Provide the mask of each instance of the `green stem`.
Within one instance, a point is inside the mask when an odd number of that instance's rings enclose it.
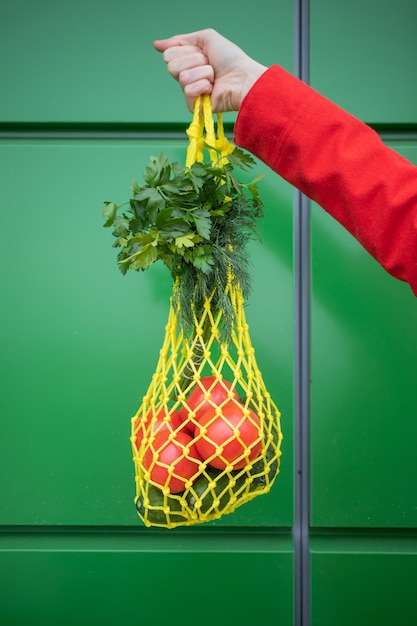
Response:
[[[198,338],[195,343],[192,361],[187,361],[186,365],[183,371],[181,379],[179,383],[179,386],[182,392],[190,385],[190,383],[194,378],[194,372],[201,364],[203,360],[205,347],[211,333],[211,326],[208,320],[205,323],[201,337],[201,342]],[[194,337],[193,335],[189,341],[193,341]]]

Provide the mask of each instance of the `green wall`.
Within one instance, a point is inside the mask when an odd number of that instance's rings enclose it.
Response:
[[[282,413],[284,438],[281,472],[272,490],[218,521],[198,527],[160,532],[144,528],[135,511],[133,466],[130,447],[130,419],[137,409],[155,368],[165,329],[172,281],[163,266],[121,277],[109,232],[101,227],[104,200],[125,201],[132,178],[140,179],[150,155],[165,150],[169,157],[183,162],[188,141],[184,131],[190,120],[181,92],[152,46],[153,39],[212,26],[267,65],[277,62],[296,74],[308,71],[312,85],[367,122],[376,124],[387,144],[417,164],[417,95],[413,72],[417,46],[414,34],[417,6],[409,0],[337,4],[328,0],[280,0],[274,4],[246,2],[172,5],[164,0],[157,6],[130,1],[65,3],[20,0],[0,9],[0,154],[2,222],[1,269],[2,277],[0,361],[0,439],[3,444],[0,465],[0,622],[6,626],[114,625],[118,620],[140,625],[250,626],[256,621],[282,626],[387,625],[417,623],[414,587],[417,579],[416,418],[417,302],[409,287],[388,276],[354,240],[315,204],[300,217],[298,194],[260,162],[254,171],[265,176],[259,187],[265,206],[261,242],[251,243],[253,293],[246,310],[253,344],[267,386]],[[307,232],[310,253],[297,268],[300,226]],[[301,380],[308,381],[308,404],[300,407]],[[300,308],[307,312],[307,334],[299,318]],[[309,352],[309,360],[299,358],[300,341]],[[235,114],[226,114],[225,121],[231,125]]]

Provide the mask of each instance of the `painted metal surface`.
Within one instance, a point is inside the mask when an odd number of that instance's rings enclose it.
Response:
[[[392,124],[417,124],[417,84],[413,79],[415,59],[417,55],[417,43],[415,37],[415,26],[417,19],[417,4],[408,0],[399,0],[395,4],[388,0],[367,0],[366,4],[358,0],[337,4],[329,0],[310,0],[310,71],[311,85],[354,115],[369,123]]]
[[[408,285],[390,277],[344,229],[316,206],[312,211],[312,316],[311,339],[311,414],[312,500],[311,521],[314,526],[334,526],[412,528],[417,527],[417,462],[415,453],[417,405],[416,368],[417,340],[417,301]],[[404,144],[394,143],[395,148],[417,164],[417,143]]]
[[[213,0],[207,5],[197,5],[190,0],[184,0],[174,6],[165,0],[158,3],[121,0],[117,3],[94,0],[76,0],[68,5],[41,0],[35,4],[27,0],[20,0],[0,9],[0,77],[2,88],[0,107],[0,121],[18,123],[124,123],[188,123],[189,115],[183,101],[181,89],[173,83],[152,44],[155,39],[209,27],[215,28],[267,65],[278,61],[292,71],[293,31],[293,0],[284,0],[272,5],[266,0],[259,0],[255,10],[268,18],[257,24],[247,16],[253,14],[253,3],[248,0],[228,2]]]
[[[289,626],[293,623],[293,596],[292,591],[293,565],[291,541],[283,536],[273,535],[265,537],[248,534],[206,534],[198,537],[177,533],[164,540],[160,533],[139,536],[132,533],[96,533],[79,531],[75,533],[42,533],[38,536],[3,536],[0,553],[0,612],[2,623],[10,626],[55,624],[88,626],[97,625],[112,626],[116,623],[163,626],[167,624],[193,624],[227,626],[234,624],[249,626],[262,620]]]
[[[417,576],[417,543],[415,537],[403,535],[397,536],[376,533],[372,536],[350,536],[347,531],[344,536],[334,537],[315,537],[311,539],[312,599],[312,626],[331,626],[336,623],[341,626],[347,626],[353,623],[359,626],[374,624],[389,626],[394,623],[405,624],[415,624],[417,620],[417,602],[415,592],[415,583]]]

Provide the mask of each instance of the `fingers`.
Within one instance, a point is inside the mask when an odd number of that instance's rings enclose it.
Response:
[[[154,48],[159,52],[164,53],[168,49],[173,47],[177,47],[179,48],[182,44],[177,41],[175,37],[172,38],[163,40],[155,40],[153,43]]]
[[[160,52],[164,52],[167,48],[179,46],[186,46],[188,45],[196,47],[203,50],[205,45],[211,38],[218,36],[214,30],[210,29],[206,29],[201,31],[185,34],[176,35],[166,39],[159,40],[155,40],[153,46]]]
[[[193,111],[196,98],[201,95],[206,94],[211,94],[213,89],[214,77],[213,67],[206,65],[203,66],[182,71],[178,76],[178,80],[183,90],[188,109]]]
[[[187,45],[188,42],[186,41],[187,35],[181,36],[183,35],[176,35],[173,37],[169,37],[166,39],[156,39],[153,43],[154,48],[160,52],[164,52],[168,48],[172,48],[176,46],[180,46]]]
[[[211,85],[214,83],[214,72],[212,66],[208,65],[193,67],[181,71],[178,76],[178,80],[182,88],[184,89],[188,86],[190,86],[197,83],[204,82]]]
[[[167,64],[168,70],[173,77],[178,80],[180,73],[195,68],[197,69],[203,66],[208,66],[208,60],[201,50],[192,46],[174,46],[166,49],[163,54],[163,59]]]
[[[196,98],[201,95],[207,94],[211,94],[213,87],[213,83],[206,79],[200,79],[202,80],[195,81],[191,83],[187,83],[183,88],[184,94],[186,98],[188,107],[192,110]]]
[[[245,70],[239,69],[248,63],[248,57],[241,49],[212,29],[208,29],[192,33],[174,36],[167,39],[153,41],[155,49],[162,53],[169,72],[180,84],[183,90],[188,108],[192,110],[196,97],[205,94],[212,94],[212,101],[213,111],[220,112],[237,109],[240,104],[242,90],[241,85],[245,78]]]
[[[199,47],[187,44],[179,44],[177,36],[169,39],[155,42],[155,48],[163,52],[163,59],[167,64],[167,68],[169,72],[179,83],[183,90],[188,109],[193,111],[195,99],[200,95],[212,93],[214,79],[214,68],[209,64],[206,56]]]

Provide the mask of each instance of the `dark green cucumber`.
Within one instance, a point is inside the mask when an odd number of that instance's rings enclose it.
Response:
[[[238,493],[245,481],[245,477],[235,478],[234,473],[226,473],[212,469],[208,469],[201,474],[193,484],[187,495],[187,502],[191,510],[197,510],[203,514],[211,510],[221,512],[225,509],[233,496]]]
[[[253,464],[249,473],[252,478],[249,488],[250,491],[262,490],[270,483],[272,482],[278,473],[279,467],[279,463],[276,454],[275,446],[270,442],[265,452],[265,456],[263,456]]]
[[[137,511],[143,520],[147,520],[150,524],[165,525],[187,521],[187,517],[182,512],[182,508],[179,499],[164,495],[160,490],[149,484],[147,487],[147,496],[149,500],[149,505],[145,507],[145,497],[142,493],[136,500],[136,507]]]

